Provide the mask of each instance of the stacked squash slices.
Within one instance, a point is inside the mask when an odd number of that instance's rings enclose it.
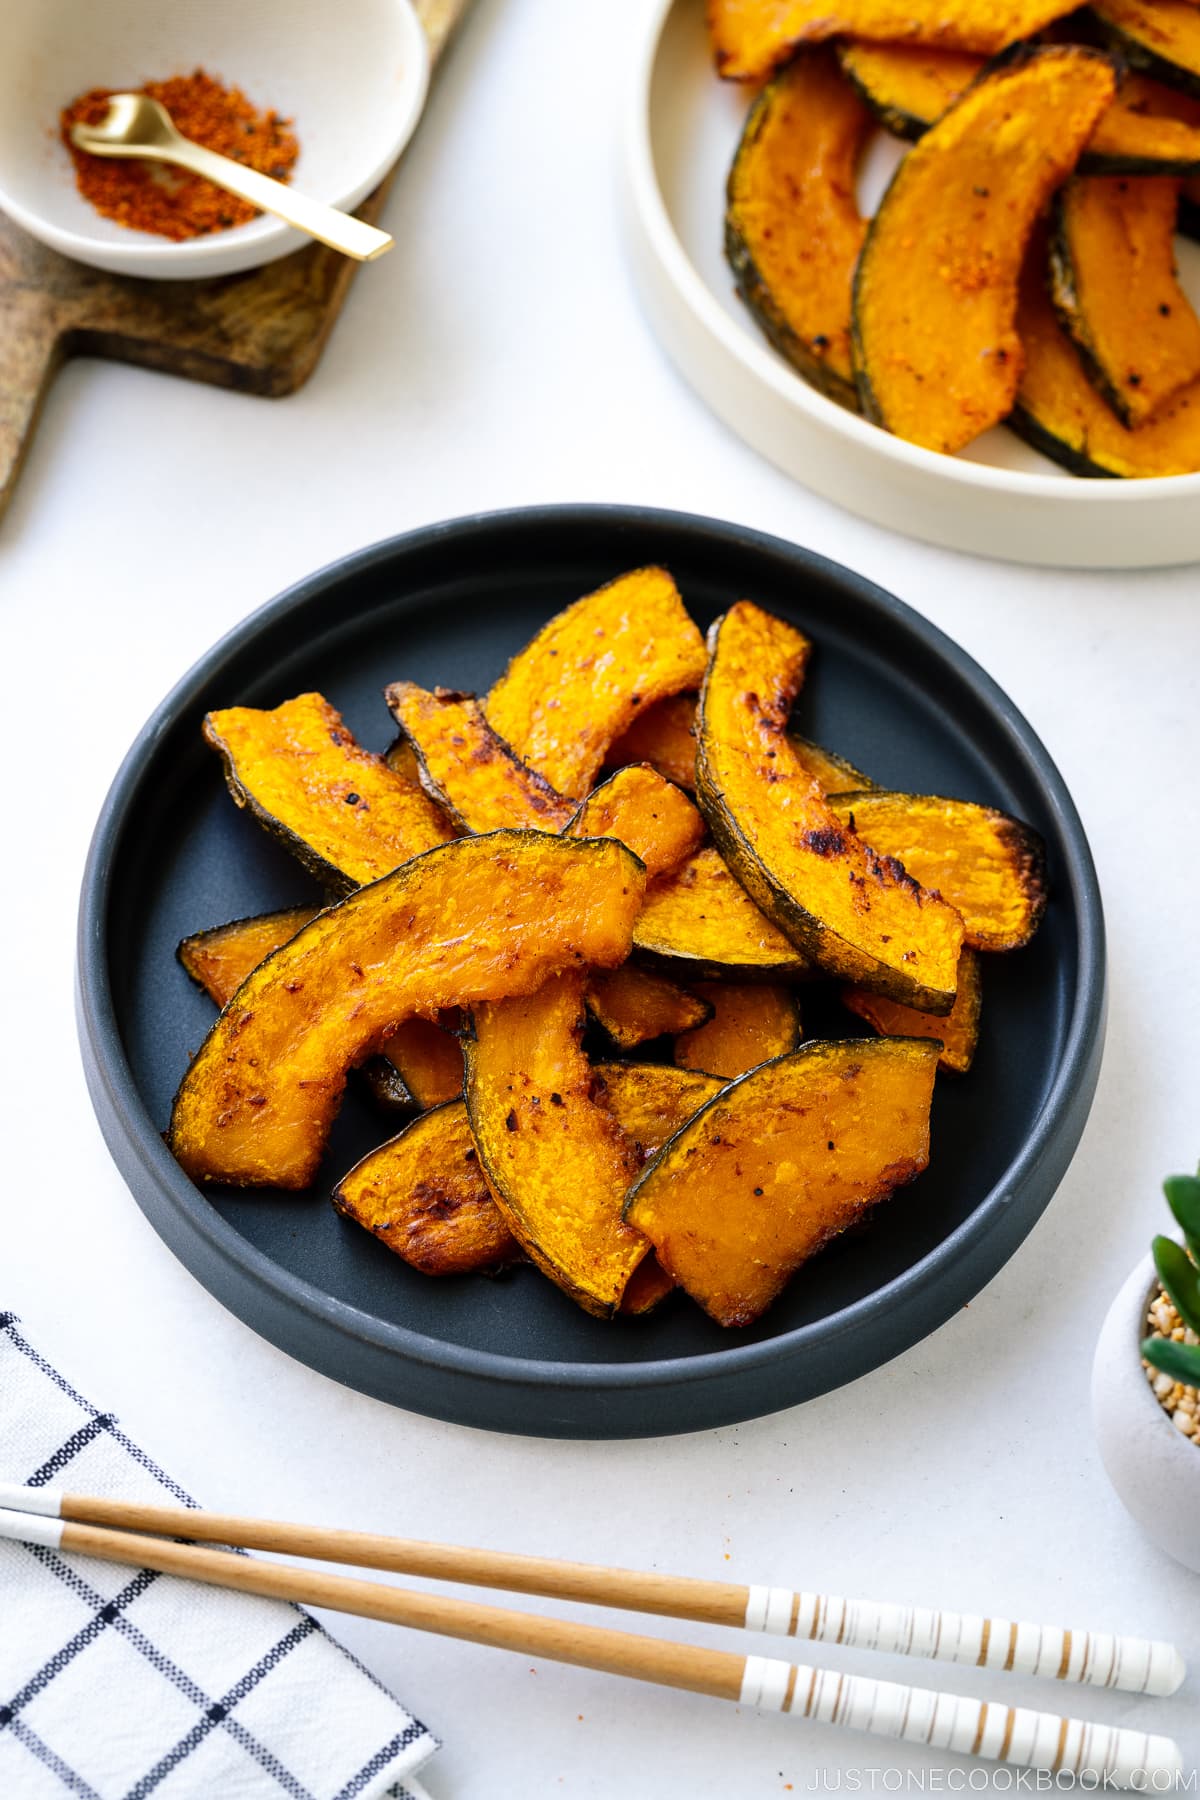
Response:
[[[740,600],[702,637],[666,571],[643,567],[568,606],[515,658],[485,699],[397,679],[384,694],[402,736],[383,757],[360,746],[325,697],[306,693],[269,710],[237,707],[207,715],[204,736],[222,758],[231,795],[338,898],[202,930],[179,946],[184,967],[223,1008],[175,1097],[167,1142],[195,1181],[299,1191],[316,1182],[349,1074],[358,1069],[382,1104],[417,1116],[336,1183],[333,1204],[415,1268],[433,1276],[490,1270],[526,1257],[591,1314],[646,1313],[679,1285],[724,1326],[751,1324],[810,1255],[927,1166],[935,1073],[968,1070],[980,1026],[980,954],[1021,948],[1035,931],[1046,903],[1041,844],[1029,828],[986,805],[885,791],[841,758],[794,735],[790,718],[812,647],[796,626]],[[801,992],[814,982],[832,983],[846,1006],[844,1035],[802,1042]]]
[[[899,436],[934,451],[953,453],[1001,421],[1076,474],[1149,478],[1200,471],[1200,320],[1176,278],[1173,234],[1200,218],[1200,9],[1189,0],[1103,0],[1075,13],[1060,0],[844,0],[832,6],[801,0],[709,0],[709,25],[718,72],[732,80],[764,84],[750,112],[728,179],[724,239],[739,291],[771,342],[813,386]],[[871,220],[859,213],[855,185],[866,145],[879,126],[911,144]]]

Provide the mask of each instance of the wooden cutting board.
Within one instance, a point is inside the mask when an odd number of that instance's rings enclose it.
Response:
[[[212,280],[156,282],[113,275],[81,265],[40,244],[0,212],[0,513],[8,503],[53,375],[68,355],[83,354],[108,357],[257,395],[279,397],[296,391],[314,370],[359,264],[316,243],[262,269]],[[435,69],[470,0],[414,0],[428,37]],[[357,210],[358,217],[375,222],[394,176],[394,169]]]

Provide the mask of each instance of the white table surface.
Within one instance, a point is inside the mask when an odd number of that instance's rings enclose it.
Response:
[[[1200,760],[1200,617],[1193,569],[1134,575],[1051,573],[948,554],[874,529],[794,486],[726,433],[680,383],[644,324],[628,282],[616,196],[619,105],[641,0],[478,0],[390,199],[386,220],[401,249],[360,276],[317,375],[294,399],[270,403],[96,361],[76,361],[59,376],[0,542],[5,751],[4,1020],[0,1051],[8,1149],[0,1301],[190,1489],[228,1509],[1176,1637],[1200,1665],[1200,1583],[1146,1545],[1111,1493],[1097,1461],[1087,1407],[1090,1352],[1108,1300],[1163,1219],[1158,1180],[1200,1156],[1195,1050],[1200,1012],[1194,774]],[[1005,687],[1047,742],[1078,802],[1098,863],[1111,937],[1111,1021],[1098,1099],[1078,1155],[1050,1211],[990,1288],[942,1330],[888,1367],[808,1406],[736,1428],[654,1442],[564,1443],[507,1438],[430,1421],[360,1397],[290,1360],[228,1315],[169,1255],[131,1200],[94,1123],[76,1051],[71,985],[76,894],[93,819],[126,745],[167,688],[224,630],[297,577],[371,540],[447,516],[524,503],[585,500],[648,503],[728,517],[815,547],[888,586],[963,644]],[[848,1782],[964,1781],[969,1765],[781,1718],[354,1621],[334,1627],[445,1741],[428,1779],[439,1800],[526,1796],[767,1796]],[[1200,1670],[1174,1703],[1068,1692],[1094,1714],[1177,1734],[1190,1769],[1200,1760]],[[1051,1706],[1068,1691],[963,1671],[952,1682]],[[879,1661],[830,1649],[824,1659],[861,1670]],[[879,1672],[929,1678],[932,1666],[886,1663]]]

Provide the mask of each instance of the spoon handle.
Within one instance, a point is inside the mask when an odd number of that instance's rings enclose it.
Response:
[[[319,202],[287,185],[184,138],[168,147],[156,148],[151,154],[194,172],[261,209],[275,215],[336,250],[361,261],[371,261],[394,246],[394,237],[329,205]]]

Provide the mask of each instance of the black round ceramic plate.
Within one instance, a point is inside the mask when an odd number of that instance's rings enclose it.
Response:
[[[79,1025],[89,1084],[106,1139],[137,1200],[167,1244],[219,1300],[276,1345],[347,1385],[421,1412],[479,1426],[551,1436],[628,1437],[698,1429],[770,1412],[847,1382],[910,1346],[970,1299],[1000,1268],[1047,1205],[1078,1143],[1098,1076],[1104,1013],[1103,920],[1092,862],[1075,808],[1044,748],[1001,691],[961,650],[903,604],[846,570],[784,542],[707,519],[621,508],[571,506],[481,517],[414,532],[342,560],[271,602],[204,656],[147,723],[117,777],[96,830],[83,888],[79,948]],[[742,595],[799,623],[817,646],[798,716],[801,729],[895,788],[992,802],[1036,825],[1047,840],[1051,897],[1043,928],[1025,952],[986,959],[982,1043],[970,1077],[937,1083],[929,1172],[878,1211],[871,1225],[810,1262],[754,1329],[723,1332],[680,1293],[645,1320],[592,1320],[528,1266],[502,1279],[431,1280],[416,1273],[328,1203],[333,1181],[392,1129],[351,1086],[319,1182],[307,1196],[195,1189],[160,1139],[187,1060],[211,1024],[212,1008],[174,958],[179,938],[202,927],[318,896],[301,868],[229,800],[217,760],[200,740],[204,712],[240,703],[267,706],[312,687],[327,694],[365,745],[383,749],[393,736],[380,689],[395,677],[482,691],[550,614],[620,572],[653,561],[668,566],[701,627]],[[831,1000],[824,1030],[849,1036],[862,1029]]]

